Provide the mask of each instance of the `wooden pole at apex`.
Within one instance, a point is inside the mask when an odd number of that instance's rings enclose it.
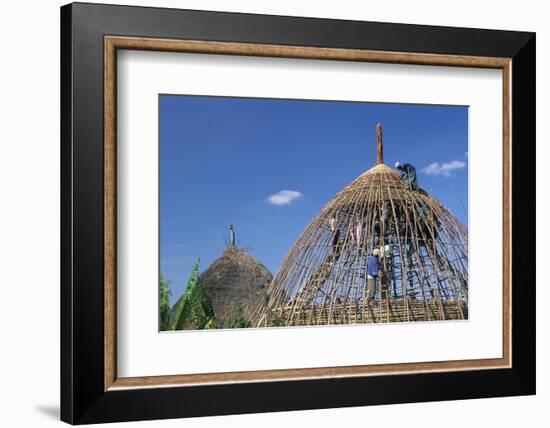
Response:
[[[377,137],[377,159],[376,163],[377,165],[382,164],[384,163],[383,158],[383,148],[382,131],[382,127],[381,123],[377,123],[376,127]]]

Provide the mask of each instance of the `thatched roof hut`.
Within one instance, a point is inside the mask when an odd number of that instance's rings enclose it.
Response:
[[[464,319],[468,318],[468,241],[467,230],[441,203],[421,189],[411,189],[396,171],[384,164],[381,126],[377,125],[377,161],[375,166],[362,174],[337,194],[310,223],[292,247],[267,290],[268,301],[259,303],[254,312],[253,321],[256,326],[274,325],[270,320],[275,318],[278,325],[310,325],[431,320]],[[368,258],[376,248],[380,252],[382,265],[375,295],[369,295],[367,268]]]
[[[232,246],[225,250],[222,256],[216,260],[199,276],[198,285],[204,288],[211,300],[214,311],[217,328],[228,328],[231,321],[235,315],[236,311],[240,308],[245,319],[250,320],[253,308],[257,306],[267,286],[271,283],[273,276],[265,266],[254,257],[239,248]],[[179,303],[179,299],[174,306],[175,309]]]

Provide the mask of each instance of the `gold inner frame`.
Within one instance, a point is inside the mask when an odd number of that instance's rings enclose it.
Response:
[[[179,40],[110,36],[104,36],[104,386],[105,390],[128,388],[174,386],[244,382],[274,381],[319,378],[356,377],[374,375],[507,368],[511,367],[511,267],[511,187],[512,183],[511,152],[511,58],[505,58],[376,51],[363,50],[223,42]],[[451,66],[501,69],[503,85],[503,269],[503,320],[502,324],[503,344],[503,358],[369,365],[215,373],[118,378],[117,374],[116,267],[117,231],[116,205],[117,173],[116,127],[117,49],[271,57],[405,64]]]

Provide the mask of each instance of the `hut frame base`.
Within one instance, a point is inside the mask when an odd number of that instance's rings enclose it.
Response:
[[[329,308],[318,305],[307,307],[303,307],[298,310],[291,304],[272,310],[271,314],[281,321],[281,326],[301,326],[334,325],[390,323],[407,322],[420,322],[458,320],[468,320],[467,304],[455,301],[446,301],[438,302],[434,300],[429,302],[414,299],[393,299],[380,299],[372,301],[335,304]],[[268,326],[267,320],[264,316],[258,326]]]

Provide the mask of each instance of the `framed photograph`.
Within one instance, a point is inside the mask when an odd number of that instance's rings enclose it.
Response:
[[[61,190],[62,194],[61,373],[61,418],[75,424],[535,394],[535,37],[534,33],[87,4],[76,4],[61,7]]]

